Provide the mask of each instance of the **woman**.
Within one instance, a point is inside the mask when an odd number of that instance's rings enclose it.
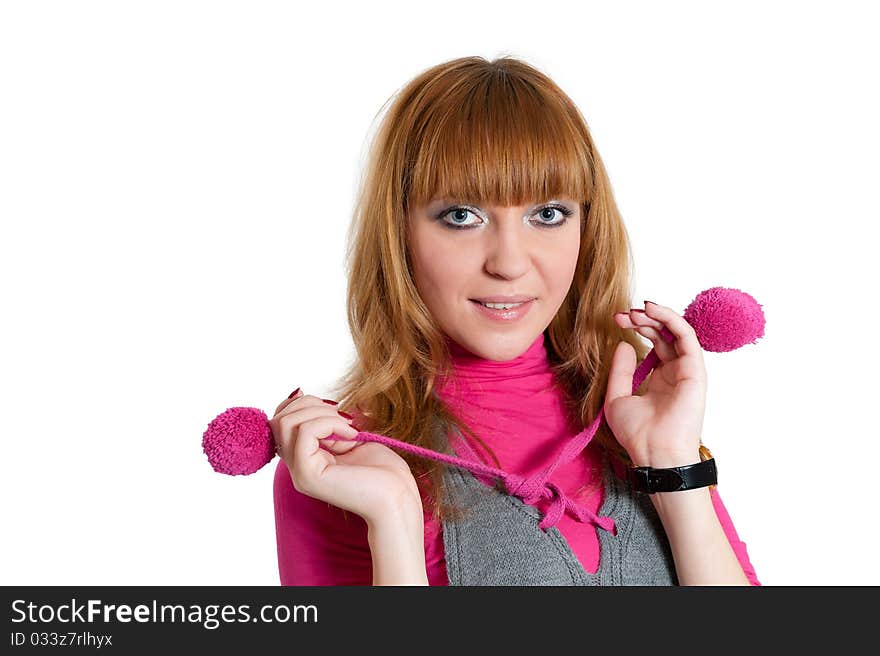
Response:
[[[668,468],[700,463],[711,456],[700,442],[706,385],[702,352],[691,327],[671,309],[646,302],[643,310],[630,307],[630,246],[604,167],[579,109],[548,77],[518,59],[466,57],[435,66],[415,78],[396,95],[374,139],[355,214],[348,256],[348,319],[358,359],[335,388],[341,404],[296,392],[278,406],[271,423],[280,457],[274,483],[279,568],[282,585],[481,585],[760,584],[714,486],[644,496],[625,482],[628,467]],[[517,497],[466,470],[379,444],[326,437],[351,438],[365,430],[532,478],[558,464],[542,489],[554,492]],[[587,447],[566,462],[559,459],[560,445],[591,423],[603,407],[606,418]],[[632,393],[633,372],[652,347],[662,360],[636,393]],[[660,336],[664,327],[676,337],[670,344]],[[647,348],[636,332],[653,342]]]

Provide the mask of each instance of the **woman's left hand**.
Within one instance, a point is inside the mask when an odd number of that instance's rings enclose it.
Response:
[[[614,314],[615,322],[622,328],[634,329],[653,343],[659,361],[643,384],[647,386],[644,396],[634,396],[632,388],[637,362],[635,349],[627,342],[621,341],[614,352],[604,407],[606,421],[620,444],[626,449],[635,466],[672,467],[692,464],[700,461],[699,449],[705,406],[707,379],[702,348],[692,327],[684,318],[667,307],[645,302],[646,313],[631,309],[629,314],[622,312]],[[664,327],[675,339],[671,343],[660,334]]]

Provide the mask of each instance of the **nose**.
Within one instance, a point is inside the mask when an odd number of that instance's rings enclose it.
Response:
[[[529,250],[529,227],[525,221],[523,208],[509,208],[495,211],[495,219],[489,230],[486,231],[486,247],[485,270],[491,275],[508,279],[514,279],[526,273],[529,269],[531,257]]]

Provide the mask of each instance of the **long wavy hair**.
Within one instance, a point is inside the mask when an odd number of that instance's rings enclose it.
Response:
[[[613,351],[621,339],[633,345],[640,363],[651,349],[633,332],[618,328],[612,314],[631,309],[633,264],[628,235],[614,199],[609,180],[584,119],[574,102],[545,74],[509,55],[490,61],[477,56],[454,59],[425,70],[392,96],[371,144],[346,241],[347,317],[356,352],[355,361],[331,389],[341,409],[355,415],[355,427],[447,453],[445,436],[452,427],[479,443],[500,469],[497,457],[434,392],[436,379],[450,372],[450,356],[444,336],[420,297],[411,274],[407,218],[409,210],[438,196],[463,197],[499,205],[521,205],[563,195],[578,200],[581,206],[580,252],[570,290],[545,332],[548,355],[556,386],[562,393],[569,418],[581,426],[589,426],[603,406]],[[459,511],[446,496],[442,473],[445,464],[402,452],[437,519],[459,517]],[[626,465],[633,464],[604,421],[593,440]]]

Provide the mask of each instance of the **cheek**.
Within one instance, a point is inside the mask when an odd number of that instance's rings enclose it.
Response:
[[[433,240],[428,248],[420,248],[417,243],[411,255],[413,266],[414,277],[420,292],[426,297],[432,297],[454,295],[467,278],[466,258],[461,248],[449,248],[438,240]]]
[[[577,267],[577,262],[579,251],[579,242],[566,243],[564,247],[556,251],[556,257],[546,259],[544,271],[547,271],[557,294],[565,295],[570,285]]]

